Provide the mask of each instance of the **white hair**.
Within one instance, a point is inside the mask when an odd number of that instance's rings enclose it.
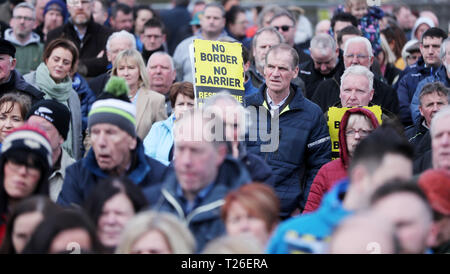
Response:
[[[162,51],[158,51],[158,52],[153,53],[149,58],[147,62],[147,69],[149,66],[150,62],[152,58],[159,56],[167,56],[167,57],[169,60],[171,65],[171,69],[172,71],[175,70],[175,67],[173,59],[168,53]]]
[[[433,138],[434,130],[434,126],[437,122],[439,120],[445,117],[450,116],[450,105],[447,105],[439,110],[433,117],[431,121],[431,135]]]
[[[111,45],[111,41],[116,38],[124,38],[129,40],[132,45],[132,49],[136,49],[136,41],[134,36],[130,33],[124,30],[120,30],[122,31],[112,33],[108,38],[106,45],[106,49],[108,53],[110,50]]]
[[[366,47],[369,57],[373,57],[373,53],[372,48],[370,41],[366,38],[365,37],[357,36],[358,37],[353,37],[349,39],[345,42],[344,51],[344,55],[346,55],[349,44],[358,42],[362,42],[365,43]]]
[[[340,87],[342,90],[344,80],[349,74],[365,76],[368,79],[369,83],[369,90],[373,90],[373,85],[374,75],[367,67],[359,65],[353,65],[346,69],[341,77],[341,82]]]

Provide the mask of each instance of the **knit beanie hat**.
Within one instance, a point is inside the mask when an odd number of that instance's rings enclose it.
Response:
[[[65,2],[60,0],[51,0],[45,5],[44,10],[44,17],[49,10],[55,10],[61,13],[61,15],[63,18],[63,22],[67,22],[66,21],[69,15],[67,7]]]
[[[93,125],[100,123],[112,124],[127,132],[131,137],[136,137],[136,108],[128,99],[128,87],[126,82],[123,78],[112,76],[106,85],[105,90],[94,103],[88,115],[88,126],[89,131]]]
[[[52,151],[50,143],[47,136],[45,132],[38,128],[28,124],[22,126],[13,130],[4,140],[2,144],[2,155],[12,153],[16,150],[24,150],[29,151],[33,153],[43,160],[42,161],[48,165],[49,169],[52,165]]]
[[[32,106],[26,116],[26,119],[30,118],[30,116],[37,116],[41,117],[45,119],[54,125],[65,141],[67,139],[67,135],[69,130],[70,122],[71,115],[69,109],[64,104],[60,103],[55,100],[40,100]]]

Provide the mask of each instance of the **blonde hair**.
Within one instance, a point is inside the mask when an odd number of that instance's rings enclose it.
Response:
[[[361,113],[353,113],[349,115],[349,117],[347,121],[347,126],[345,127],[350,127],[354,125],[357,121],[361,121],[362,120],[367,123],[370,127],[372,129],[374,129],[374,127],[371,121],[368,116],[365,115]]]
[[[228,235],[222,236],[213,240],[208,243],[202,252],[204,254],[264,254],[264,249],[256,238],[251,235],[245,235],[244,234],[232,236]]]
[[[111,74],[117,76],[117,71],[119,64],[122,60],[134,60],[139,69],[140,78],[139,81],[139,87],[142,88],[149,89],[149,81],[145,66],[144,61],[141,54],[136,50],[134,49],[129,49],[127,50],[121,51],[117,56],[114,61],[112,70]]]
[[[130,254],[133,246],[139,238],[151,231],[157,231],[162,234],[169,246],[173,254],[192,254],[195,250],[196,246],[194,237],[186,225],[180,221],[177,217],[169,213],[162,213],[154,211],[147,211],[140,213],[133,217],[126,226],[121,236],[121,238],[116,250],[116,254]]]

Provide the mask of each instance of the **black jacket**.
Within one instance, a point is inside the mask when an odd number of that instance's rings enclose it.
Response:
[[[414,148],[414,160],[418,159],[428,151],[431,150],[431,138],[429,130],[424,126],[423,126],[422,122],[416,125],[412,125],[406,128],[405,131],[405,135],[409,142]]]
[[[110,76],[111,76],[109,72],[105,72],[105,73],[99,75],[94,78],[92,78],[88,80],[88,84],[91,89],[97,97],[102,93],[106,84],[110,78]]]
[[[319,71],[314,68],[314,61],[311,59],[308,61],[299,65],[299,76],[305,83],[305,98],[311,99],[318,85],[323,81],[331,78],[337,75],[342,75],[345,69],[344,63],[343,61],[342,54],[339,54],[339,60],[334,69],[327,75],[322,75]]]
[[[334,105],[341,99],[339,98],[340,92],[340,79],[341,75],[335,74],[336,75],[332,78],[324,81],[319,84],[311,100],[320,106],[323,112],[327,111],[329,107]],[[382,107],[395,114],[398,114],[399,110],[399,104],[397,95],[395,90],[379,80],[375,78],[373,83],[374,89],[374,94],[371,103],[378,105]]]
[[[106,56],[106,44],[108,37],[112,34],[112,30],[96,23],[91,19],[88,24],[86,34],[81,42],[71,21],[69,21],[65,24],[49,32],[47,36],[46,44],[55,39],[61,37],[66,38],[75,43],[79,51],[79,71],[83,76],[90,77],[94,77],[107,71],[106,66],[107,68],[108,62]],[[103,57],[97,59],[97,55],[104,49]]]
[[[33,104],[43,98],[45,94],[34,87],[25,81],[21,74],[15,70],[14,69],[11,73],[11,77],[9,81],[0,85],[0,97],[4,95],[6,93],[16,91],[22,92],[30,96]]]

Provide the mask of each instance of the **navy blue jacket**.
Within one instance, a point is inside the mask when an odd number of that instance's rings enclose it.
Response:
[[[419,82],[415,91],[410,105],[410,109],[412,117],[414,124],[421,123],[421,117],[422,117],[419,110],[420,100],[420,93],[423,87],[427,84],[433,82],[440,82],[446,86],[448,89],[450,86],[450,80],[447,76],[447,71],[444,65],[441,65],[432,76],[429,76]]]
[[[62,190],[58,198],[57,203],[64,206],[75,205],[81,205],[89,195],[94,187],[102,180],[109,177],[105,172],[101,170],[96,161],[92,147],[86,156],[70,166],[67,167]],[[166,170],[166,166],[156,160],[145,155],[143,146],[141,141],[138,138],[138,144],[133,156],[132,168],[126,175],[130,180],[143,189],[145,189],[155,184],[159,184],[163,179]]]
[[[87,81],[78,73],[76,73],[73,78],[72,85],[73,88],[77,93],[79,97],[81,106],[82,124],[82,132],[86,132],[87,126],[88,114],[90,110],[93,103],[95,102],[96,98],[95,94],[93,92],[90,88]]]
[[[321,166],[331,160],[331,145],[328,128],[324,117],[320,108],[303,96],[302,90],[291,84],[291,91],[294,95],[290,102],[281,110],[280,115],[270,119],[271,115],[265,98],[266,86],[264,83],[258,92],[246,98],[246,106],[257,107],[259,117],[251,117],[252,120],[246,142],[248,151],[262,157],[272,168],[272,177],[266,182],[273,186],[281,202],[281,218],[288,217],[297,208],[303,209],[306,202],[310,187],[315,176]],[[279,117],[279,134],[275,138],[279,137],[279,145],[270,152],[262,152],[262,148],[275,140],[263,140],[259,134],[271,132],[271,119],[276,123],[276,117]]]
[[[167,43],[170,55],[174,55],[173,54],[177,46],[182,40],[179,40],[178,35],[178,31],[182,26],[189,25],[191,18],[191,16],[186,6],[178,5],[173,8],[169,10],[161,10],[160,15],[166,28],[167,34]]]
[[[412,100],[413,96],[420,81],[427,77],[433,75],[433,70],[429,67],[426,68],[422,58],[417,63],[410,66],[409,72],[402,77],[398,84],[397,92],[399,104],[399,115],[401,122],[405,125],[411,125],[413,121],[412,120],[410,110],[410,104]]]
[[[175,214],[186,223],[196,239],[197,247],[197,251],[201,251],[207,242],[225,233],[225,227],[220,215],[220,211],[221,207],[224,203],[224,199],[228,192],[237,188],[251,181],[250,177],[244,165],[240,162],[230,157],[226,157],[220,168],[213,187],[197,206],[186,216],[181,199],[177,193],[178,181],[173,167],[169,169],[162,185],[155,185],[150,188],[145,190],[144,193],[150,203],[151,209]]]

